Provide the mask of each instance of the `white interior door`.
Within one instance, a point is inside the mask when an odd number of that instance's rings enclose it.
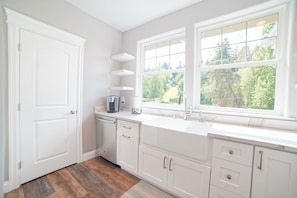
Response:
[[[78,62],[79,50],[77,46],[25,30],[20,30],[20,119],[21,179],[21,184],[56,170],[77,162],[77,110]]]

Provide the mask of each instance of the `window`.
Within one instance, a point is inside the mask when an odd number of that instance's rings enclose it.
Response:
[[[198,67],[199,75],[197,84],[199,84],[199,97],[200,108],[211,109],[232,110],[238,111],[238,110],[251,112],[260,111],[268,113],[274,112],[278,112],[280,108],[275,100],[280,100],[285,94],[278,94],[284,80],[277,79],[282,77],[283,66],[278,55],[281,48],[281,43],[279,37],[279,12],[275,12],[251,18],[246,17],[246,20],[237,21],[233,20],[232,22],[224,21],[224,25],[212,25],[201,27],[197,27],[197,49]]]
[[[142,70],[141,68],[142,76],[142,104],[157,105],[176,104],[178,103],[179,95],[183,92],[184,86],[184,79],[185,57],[185,41],[183,33],[175,34],[168,36],[156,39],[150,39],[150,41],[143,42],[140,44],[142,51],[141,62]]]

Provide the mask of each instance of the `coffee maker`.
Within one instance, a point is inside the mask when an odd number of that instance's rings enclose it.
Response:
[[[108,113],[112,113],[119,112],[120,108],[120,96],[112,95],[111,95],[107,97],[106,102],[106,108]]]

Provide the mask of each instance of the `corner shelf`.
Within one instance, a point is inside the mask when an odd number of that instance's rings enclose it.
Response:
[[[134,56],[127,53],[122,53],[118,54],[114,55],[113,54],[112,59],[117,61],[120,62],[124,62],[132,60],[134,60],[135,57]]]
[[[122,91],[125,90],[125,91],[134,90],[132,87],[120,86],[116,87],[112,87],[109,89],[114,90]]]
[[[111,58],[116,61],[120,62],[124,62],[132,60],[136,59],[135,58],[134,56],[127,53],[121,53],[119,54],[113,55]],[[109,74],[116,76],[127,76],[132,75],[135,73],[132,71],[127,70],[123,69],[119,69],[121,70],[110,71],[112,72]],[[118,86],[116,87],[112,87],[109,89],[113,90],[122,91],[134,90],[134,88],[132,87],[122,86]]]
[[[135,73],[133,71],[125,70],[126,69],[122,69],[120,70],[116,70],[111,72],[111,75],[122,76],[127,76],[132,75]]]

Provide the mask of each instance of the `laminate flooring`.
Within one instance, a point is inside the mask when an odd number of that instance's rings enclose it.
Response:
[[[5,194],[3,198],[77,198],[118,198],[140,181],[138,178],[128,173],[116,166],[99,157],[82,162],[79,164],[75,164],[59,170],[34,180],[20,186],[19,188]]]

